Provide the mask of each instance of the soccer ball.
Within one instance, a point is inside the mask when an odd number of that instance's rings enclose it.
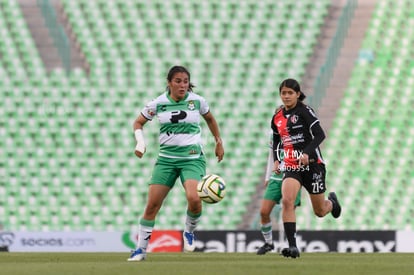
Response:
[[[197,192],[200,198],[205,202],[211,204],[217,203],[223,199],[226,193],[226,185],[224,180],[220,176],[213,174],[208,174],[203,177],[199,182],[197,186]]]

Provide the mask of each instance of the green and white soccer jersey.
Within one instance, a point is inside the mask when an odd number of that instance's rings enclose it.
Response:
[[[150,120],[157,116],[160,123],[160,132],[159,137],[160,147],[159,156],[170,158],[199,158],[202,152],[202,143],[200,121],[201,115],[207,114],[209,110],[208,104],[204,98],[192,92],[188,92],[183,100],[176,102],[169,96],[168,91],[147,104],[141,112],[143,116]]]

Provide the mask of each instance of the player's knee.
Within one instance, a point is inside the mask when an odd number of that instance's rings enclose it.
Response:
[[[192,194],[194,195],[188,195],[187,198],[188,204],[193,205],[197,205],[201,204],[201,200],[199,196],[196,194]]]
[[[198,196],[190,196],[188,197],[187,198],[188,206],[190,211],[196,213],[200,212],[202,207],[201,200]]]
[[[270,215],[269,211],[265,210],[266,209],[261,209],[260,212],[260,216],[263,221],[263,219],[266,220],[270,219]]]
[[[155,217],[160,209],[161,208],[161,204],[157,203],[150,203],[152,204],[147,204],[147,207],[145,209],[145,215],[151,217]]]
[[[284,209],[294,209],[294,199],[286,198],[282,198],[282,205]]]

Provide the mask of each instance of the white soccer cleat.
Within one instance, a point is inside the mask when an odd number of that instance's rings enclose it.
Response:
[[[184,230],[183,234],[184,252],[193,252],[195,249],[195,241],[194,243],[195,238],[193,233],[185,232]]]
[[[141,248],[137,248],[139,249],[134,250],[130,256],[127,260],[128,261],[142,261],[146,259],[146,254]]]

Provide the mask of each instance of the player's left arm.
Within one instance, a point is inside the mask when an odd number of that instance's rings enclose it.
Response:
[[[205,120],[215,140],[215,145],[216,143],[215,150],[215,154],[219,162],[223,159],[224,155],[224,149],[222,141],[220,134],[220,131],[216,120],[212,113],[209,110],[207,113],[202,116]]]
[[[320,145],[325,138],[326,137],[324,131],[321,126],[319,120],[316,116],[313,110],[308,106],[306,106],[306,110],[303,114],[303,118],[305,119],[307,125],[309,125],[309,131],[310,133],[313,137],[312,141],[307,145],[303,151],[303,158],[301,158],[300,162],[305,165],[309,164],[309,155],[314,152],[315,152],[316,148]]]

